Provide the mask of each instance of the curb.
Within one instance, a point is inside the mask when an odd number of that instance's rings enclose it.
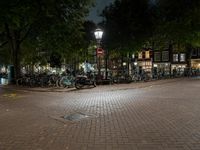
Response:
[[[153,80],[145,82],[134,82],[125,84],[117,84],[105,85],[101,85],[97,86],[97,88],[108,87],[113,86],[114,88],[113,89],[109,88],[108,91],[118,90],[135,89],[144,88],[149,87],[155,85],[160,85],[173,82],[179,81],[183,79],[189,79],[187,78],[172,78],[174,79],[169,79]],[[31,88],[25,87],[27,88],[20,87],[13,85],[0,85],[0,88],[5,89],[13,90],[17,91],[30,92],[75,92],[85,90],[92,89],[90,88],[85,88],[81,89],[71,88],[60,89],[56,88],[45,88],[41,89],[35,88]],[[192,79],[191,77],[190,79]]]

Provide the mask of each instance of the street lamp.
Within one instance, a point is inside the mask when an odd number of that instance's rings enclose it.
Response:
[[[95,37],[97,41],[97,50],[100,48],[100,43],[103,35],[103,31],[99,28],[97,28],[94,33]],[[98,52],[97,52],[96,57],[98,57],[98,76],[100,76],[100,56],[98,54]]]
[[[101,40],[102,39],[103,33],[103,31],[102,30],[98,28],[98,29],[95,30],[94,34],[96,39],[98,43],[99,45]]]

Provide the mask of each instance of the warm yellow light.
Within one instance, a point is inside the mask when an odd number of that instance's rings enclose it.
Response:
[[[138,54],[138,58],[141,59],[142,59],[142,52],[139,52]]]
[[[150,58],[150,51],[146,51],[145,54],[145,56],[146,58]]]

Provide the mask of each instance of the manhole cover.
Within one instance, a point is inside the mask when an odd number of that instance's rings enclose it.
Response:
[[[81,113],[73,113],[75,114],[66,115],[62,117],[66,120],[73,121],[77,121],[90,117],[88,115]]]

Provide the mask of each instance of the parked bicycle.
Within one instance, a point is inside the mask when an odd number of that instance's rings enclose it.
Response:
[[[75,83],[75,87],[78,89],[83,88],[85,86],[91,86],[96,87],[96,82],[94,74],[92,74],[91,72],[86,75],[84,75],[82,74],[83,75],[78,75],[76,78]]]
[[[59,81],[59,86],[61,87],[65,87],[69,88],[70,87],[74,87],[75,85],[75,77],[73,75],[69,74],[62,76]]]

